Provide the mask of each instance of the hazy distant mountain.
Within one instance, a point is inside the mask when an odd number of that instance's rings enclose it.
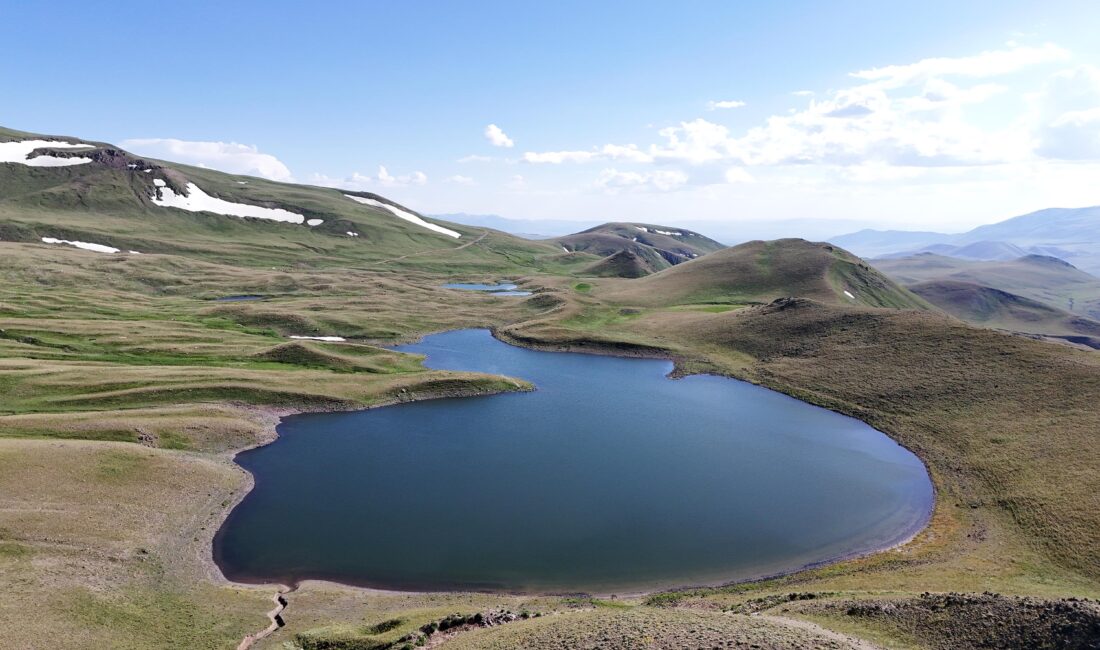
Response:
[[[890,231],[865,230],[830,238],[832,242],[865,257],[896,257],[923,252],[928,252],[966,259],[987,260],[1007,260],[1029,254],[1052,256],[1065,260],[1090,273],[1100,274],[1100,206],[1074,209],[1047,209],[977,228],[968,232],[954,235],[930,232]]]
[[[1064,261],[1048,256],[1031,255],[1008,261],[971,261],[929,253],[921,254],[893,259],[878,259],[871,261],[874,267],[906,286],[939,282],[955,282],[981,285],[1041,302],[1052,307],[1100,321],[1100,279],[1083,271]]]
[[[661,221],[665,223],[674,223],[681,228],[687,228],[729,245],[756,240],[766,240],[795,237],[815,241],[825,240],[838,231],[856,229],[869,225],[869,221],[846,219],[823,219],[807,218],[774,220],[758,219],[704,220],[669,216]],[[491,228],[530,239],[547,239],[563,236],[597,226],[607,221],[594,219],[569,220],[559,219],[530,219],[462,213],[434,214],[433,217],[461,224]],[[895,249],[888,246],[886,253]]]

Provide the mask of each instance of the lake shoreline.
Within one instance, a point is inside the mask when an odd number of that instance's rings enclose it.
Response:
[[[737,579],[620,591],[579,592],[544,590],[475,589],[455,587],[397,589],[380,585],[329,577],[288,580],[232,580],[225,576],[215,559],[214,546],[232,512],[254,488],[255,480],[251,473],[235,462],[238,454],[270,444],[279,438],[277,428],[291,415],[328,412],[359,412],[406,403],[453,397],[487,396],[511,391],[493,391],[475,390],[417,394],[413,398],[394,397],[369,406],[347,409],[338,406],[323,408],[246,407],[266,420],[270,435],[250,446],[224,454],[235,468],[247,476],[246,483],[215,517],[220,522],[209,537],[205,562],[218,581],[224,584],[253,588],[259,587],[293,589],[309,583],[328,584],[372,593],[403,594],[463,593],[525,596],[584,596],[589,597],[612,596],[637,597],[695,589],[711,589],[767,581],[900,549],[909,544],[927,529],[939,505],[938,489],[923,458],[911,450],[906,449],[919,459],[931,485],[932,492],[928,507],[917,522],[885,544],[866,550],[842,554],[789,569]],[[583,341],[579,345],[547,343],[532,337],[517,336],[498,327],[488,327],[492,336],[503,343],[529,349],[633,358],[646,358],[672,361],[675,369],[667,376],[672,379],[697,374],[712,374],[748,382],[862,421],[857,415],[814,402],[774,387],[759,383],[743,375],[686,371],[683,366],[687,359],[662,348],[631,344],[611,345],[598,341]],[[454,330],[424,334],[406,339],[419,341],[428,336]],[[905,447],[888,433],[879,431],[900,446]]]

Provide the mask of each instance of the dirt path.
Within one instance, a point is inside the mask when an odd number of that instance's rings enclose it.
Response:
[[[451,252],[461,250],[478,243],[484,239],[490,232],[484,231],[478,238],[456,247],[450,248],[446,248],[434,249],[412,253],[389,259],[379,261],[377,264],[384,264],[402,260],[410,257],[441,252]]]
[[[271,624],[261,631],[245,636],[237,647],[237,650],[247,650],[252,647],[254,643],[268,636],[273,633],[285,624],[281,613],[286,609],[287,603],[285,595],[289,590],[285,588],[278,590],[273,596],[271,600],[275,603],[276,607],[266,614],[271,621]]]
[[[781,616],[755,613],[750,616],[761,619],[772,623],[812,633],[825,638],[845,644],[853,650],[883,650],[881,647],[858,638],[836,632],[809,621]]]

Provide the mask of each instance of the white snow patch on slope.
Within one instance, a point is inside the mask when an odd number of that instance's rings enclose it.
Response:
[[[173,207],[193,212],[211,212],[228,216],[247,217],[299,224],[305,222],[305,216],[287,210],[236,203],[210,196],[193,183],[187,185],[188,195],[178,195],[170,188],[162,185],[163,181],[155,182],[160,189],[160,197],[151,197],[154,204],[163,207]]]
[[[683,233],[678,231],[665,231],[657,229],[653,229],[656,233],[668,236],[683,236]]]
[[[854,295],[849,291],[844,289],[843,293],[850,299],[854,300],[856,299]]]
[[[329,342],[343,342],[347,339],[337,336],[300,336],[292,335],[288,338],[300,340],[315,340]]]
[[[316,218],[314,219],[310,219],[306,221],[307,225],[312,227],[320,225],[324,223],[323,219]]]
[[[346,234],[350,237],[360,237],[359,233],[351,231],[347,231]]]
[[[42,148],[65,149],[95,149],[93,145],[71,143],[59,141],[37,140],[25,140],[27,141],[8,142],[0,143],[0,163],[15,163],[38,167],[46,167],[69,166],[90,163],[91,158],[81,157],[64,158],[46,155],[42,155],[32,158],[27,158],[34,150]]]
[[[104,253],[119,253],[120,249],[100,244],[77,241],[63,240],[50,237],[42,237],[41,241],[48,244],[63,244],[72,246],[86,250]]]
[[[426,221],[414,214],[391,205],[372,199],[344,194],[346,197],[362,204],[378,207],[388,210],[396,216],[406,221],[433,231],[442,234],[455,238],[461,237],[460,233]]]

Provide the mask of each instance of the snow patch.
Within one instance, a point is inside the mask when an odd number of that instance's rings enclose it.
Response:
[[[32,158],[28,158],[34,150],[42,148],[65,149],[95,149],[93,145],[71,143],[59,141],[37,140],[25,140],[27,141],[8,142],[0,143],[0,163],[16,163],[36,167],[53,167],[78,165],[92,162],[91,158],[81,157],[64,158],[48,155],[42,155]]]
[[[130,250],[129,250],[128,253],[130,254],[137,255],[141,255],[144,254],[138,251]]]
[[[668,236],[683,236],[683,233],[678,231],[665,231],[657,229],[653,229],[656,233]]]
[[[316,218],[314,219],[310,219],[306,221],[307,225],[312,227],[320,225],[324,223],[323,219]]]
[[[133,163],[129,164],[126,166],[130,169],[135,169],[139,166],[137,164]]]
[[[571,251],[564,246],[562,246],[562,250],[566,253],[570,253]]]
[[[346,234],[350,237],[360,237],[359,233],[351,231],[347,231]]]
[[[347,339],[337,336],[300,336],[292,335],[288,338],[300,340],[315,340],[329,342],[343,342]]]
[[[372,199],[344,194],[346,197],[359,203],[385,209],[389,211],[399,218],[432,231],[455,238],[461,237],[460,233],[426,221],[416,215],[397,207]]]
[[[120,249],[100,244],[77,241],[64,240],[50,237],[42,237],[41,241],[48,244],[63,244],[73,246],[81,249],[104,253],[119,253]]]
[[[635,226],[636,229],[643,232],[649,232],[649,229],[645,227],[643,227]]]
[[[850,299],[854,300],[857,298],[849,291],[844,289],[843,293]]]
[[[153,181],[155,186],[163,188],[164,187],[166,187],[166,183],[163,179],[155,178]]]
[[[210,212],[227,216],[248,217],[298,224],[305,223],[305,216],[287,210],[236,203],[210,196],[193,183],[188,183],[186,196],[177,194],[159,179],[154,179],[155,184],[160,188],[160,197],[150,197],[154,204],[163,207],[172,207],[193,212]]]

